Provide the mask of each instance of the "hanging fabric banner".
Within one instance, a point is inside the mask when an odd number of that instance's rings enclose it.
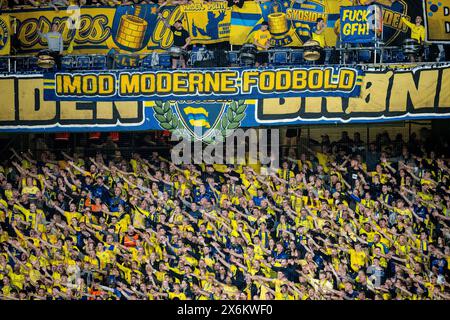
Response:
[[[45,73],[44,99],[48,100],[61,101],[111,101],[122,100],[135,101],[183,99],[196,100],[233,98],[237,100],[247,99],[271,98],[281,96],[286,97],[329,96],[352,97],[358,96],[363,78],[362,68],[338,67],[302,67],[289,69],[283,68],[251,69],[237,68],[201,70],[194,69],[171,71],[162,70],[145,72],[133,71],[88,72],[84,73]]]

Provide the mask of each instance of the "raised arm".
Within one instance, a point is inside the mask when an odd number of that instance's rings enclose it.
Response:
[[[85,170],[81,168],[76,165],[75,165],[73,161],[68,161],[68,163],[71,167],[75,168],[75,169],[83,174],[87,174],[88,172]]]

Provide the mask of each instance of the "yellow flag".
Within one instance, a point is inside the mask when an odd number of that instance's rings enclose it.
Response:
[[[450,23],[449,12],[450,4],[446,1],[442,1],[442,3],[437,1],[426,1],[425,11],[424,15],[425,21],[426,38],[428,42],[446,43],[450,43]]]
[[[10,45],[10,38],[11,30],[10,19],[9,15],[0,15],[0,55],[9,55],[10,53],[11,46]]]
[[[242,8],[234,7],[233,8],[230,30],[230,43],[232,44],[241,45],[248,42],[251,37],[252,31],[264,20],[263,18],[261,9],[259,3],[252,1],[245,1]]]

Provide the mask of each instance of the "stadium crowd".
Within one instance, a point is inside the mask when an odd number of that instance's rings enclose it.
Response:
[[[277,171],[264,175],[258,166],[228,165],[176,165],[154,153],[147,158],[135,153],[128,160],[118,151],[109,155],[99,152],[91,158],[78,154],[42,152],[39,156],[11,149],[11,158],[3,162],[0,171],[0,299],[134,299],[268,299],[307,300],[336,299],[359,300],[422,299],[449,300],[450,216],[449,162],[439,153],[422,144],[404,145],[396,152],[390,147],[378,150],[374,143],[362,154],[355,143],[351,149],[338,144],[322,143],[320,151],[308,149],[297,159],[292,152]]]

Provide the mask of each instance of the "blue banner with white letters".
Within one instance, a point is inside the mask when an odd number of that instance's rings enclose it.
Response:
[[[367,43],[374,42],[376,38],[377,14],[377,6],[353,6],[349,7],[341,7],[340,12],[341,21],[340,22],[340,35],[342,43]]]
[[[251,91],[260,98],[237,98],[231,95],[212,98],[213,94],[195,97],[186,93],[184,97],[168,98],[173,93],[168,91],[167,96],[148,95],[147,100],[137,95],[131,100],[131,95],[136,87],[129,81],[125,87],[129,95],[128,99],[122,99],[119,95],[112,100],[103,101],[94,97],[87,99],[86,94],[97,94],[114,96],[114,87],[106,73],[101,77],[93,73],[89,74],[79,73],[91,78],[73,80],[68,86],[73,93],[79,87],[84,97],[53,101],[44,99],[45,91],[49,85],[43,75],[0,75],[0,132],[62,132],[120,131],[158,130],[176,131],[202,139],[210,136],[213,131],[225,132],[236,128],[297,125],[317,123],[345,123],[398,121],[419,119],[450,118],[450,63],[432,65],[403,67],[387,65],[379,69],[365,69],[359,95],[354,97],[325,96],[298,96],[288,97],[284,94],[265,98],[264,92]],[[258,82],[255,78],[249,77],[248,87],[256,87]],[[215,85],[211,82],[210,87],[219,93],[220,83]],[[93,88],[93,81],[103,82],[100,87]],[[139,84],[146,85],[140,73]],[[240,91],[243,83],[241,78],[238,86]],[[272,72],[278,69],[260,69]],[[129,73],[131,80],[134,73]]]
[[[56,101],[139,101],[158,100],[165,101],[177,99],[202,100],[233,99],[237,100],[246,99],[274,98],[282,95],[286,97],[306,97],[323,96],[356,97],[360,92],[360,86],[363,80],[363,70],[359,67],[319,67],[310,66],[291,68],[282,67],[276,68],[254,69],[235,68],[202,70],[198,69],[139,71],[114,71],[67,73],[63,72],[44,74],[44,100]]]

